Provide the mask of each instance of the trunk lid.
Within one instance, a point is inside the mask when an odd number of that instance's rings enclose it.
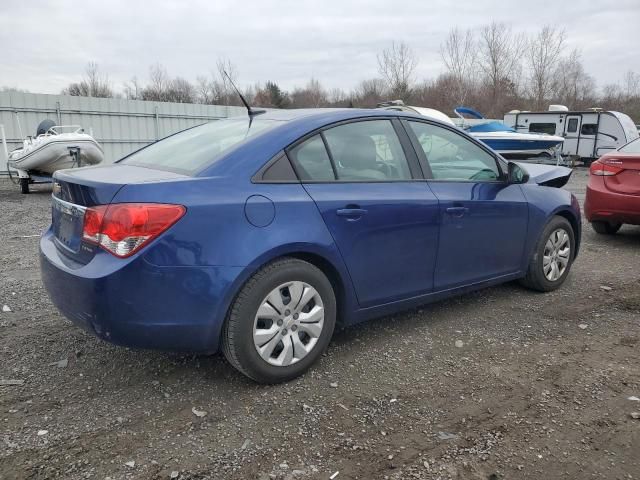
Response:
[[[97,246],[82,241],[85,213],[88,208],[100,205],[109,205],[120,189],[129,184],[169,181],[186,177],[181,174],[135,166],[114,164],[106,166],[61,170],[55,173],[52,198],[52,230],[56,247],[67,256],[82,264],[88,263],[95,254]]]
[[[614,175],[604,177],[605,186],[612,192],[628,195],[640,196],[640,155],[636,154],[626,154],[622,152],[615,152],[599,159],[601,162],[605,162],[609,165],[623,170]]]

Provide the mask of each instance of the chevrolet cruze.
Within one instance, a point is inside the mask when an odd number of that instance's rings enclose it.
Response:
[[[221,349],[232,366],[258,382],[279,382],[294,378],[309,368],[325,350],[337,324],[345,326],[475,289],[513,280],[539,291],[555,290],[565,281],[580,246],[580,210],[575,197],[562,188],[572,171],[565,168],[511,163],[455,127],[415,114],[381,110],[277,110],[211,122],[170,136],[109,165],[56,172],[52,204],[52,224],[40,240],[42,278],[53,303],[76,324],[107,341],[133,347],[211,353]]]

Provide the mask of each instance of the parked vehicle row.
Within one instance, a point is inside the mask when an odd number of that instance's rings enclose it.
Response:
[[[127,346],[210,353],[221,348],[232,366],[259,382],[278,382],[297,377],[317,361],[330,340],[336,324],[345,326],[493,284],[514,280],[539,291],[555,290],[565,281],[580,247],[580,210],[576,198],[563,188],[572,171],[563,167],[510,163],[480,142],[451,125],[419,115],[389,110],[279,110],[217,121],[181,132],[136,152],[113,165],[55,172],[52,224],[40,240],[42,278],[53,303],[75,323],[107,341]]]

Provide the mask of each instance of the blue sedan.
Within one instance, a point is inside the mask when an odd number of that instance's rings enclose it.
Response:
[[[491,285],[516,280],[537,291],[553,291],[565,281],[579,248],[581,229],[580,209],[574,196],[562,188],[572,172],[567,168],[509,163],[481,143],[452,126],[409,113],[382,110],[316,109],[275,111],[216,121],[178,133],[140,150],[112,165],[56,172],[52,202],[52,224],[40,240],[42,279],[55,306],[76,324],[110,343],[134,347],[212,353],[221,349],[232,366],[258,382],[289,381],[307,370],[325,350],[337,324],[344,326]]]

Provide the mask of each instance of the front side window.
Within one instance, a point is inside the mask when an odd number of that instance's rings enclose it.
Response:
[[[389,120],[370,120],[341,125],[325,130],[324,135],[333,159],[337,175],[339,181],[383,181],[408,180],[412,178],[407,159],[392,124]]]
[[[419,122],[409,121],[409,125],[415,134],[424,152],[432,172],[433,178],[437,180],[462,181],[496,181],[500,179],[501,173],[494,157],[473,142],[461,135],[448,129],[433,125]]]
[[[118,163],[175,171],[191,175],[203,168],[214,163],[228,150],[247,139],[282,123],[278,121],[263,119],[255,119],[251,122],[246,118],[238,119],[218,120],[183,131],[152,144],[145,148],[138,151],[123,159]]]
[[[581,135],[595,135],[597,131],[597,124],[583,124],[581,127]]]

